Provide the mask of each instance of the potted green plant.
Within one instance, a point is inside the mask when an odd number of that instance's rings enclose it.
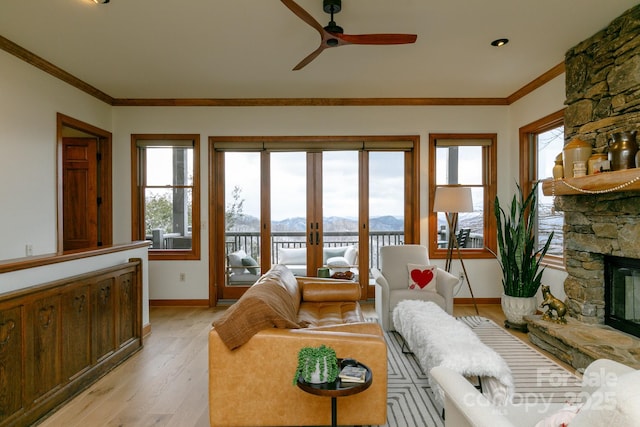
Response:
[[[293,380],[294,386],[300,378],[309,383],[322,383],[335,381],[339,372],[337,356],[333,348],[323,345],[316,347],[304,347],[299,350],[298,357],[298,363]]]
[[[537,198],[538,184],[537,182],[527,196],[524,195],[521,187],[517,184],[517,193],[513,196],[508,213],[501,206],[497,196],[495,200],[495,214],[497,222],[498,259],[503,275],[502,281],[503,287],[502,307],[508,322],[506,326],[521,326],[526,324],[522,316],[535,313],[537,306],[536,294],[540,286],[544,269],[541,263],[548,250],[553,236],[553,231],[549,236],[546,242],[542,247],[538,247],[536,229],[536,221],[538,202]]]

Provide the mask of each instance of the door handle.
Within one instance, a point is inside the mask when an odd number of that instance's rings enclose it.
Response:
[[[320,232],[316,231],[316,245],[319,245],[319,233]]]
[[[313,242],[313,232],[310,232],[309,237],[309,244],[311,245],[315,244]]]

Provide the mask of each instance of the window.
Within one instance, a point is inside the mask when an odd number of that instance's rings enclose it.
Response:
[[[200,253],[199,139],[199,135],[131,135],[132,153],[132,234],[134,240],[148,240],[150,244],[149,260],[168,259],[199,259]]]
[[[562,152],[564,145],[564,109],[543,118],[520,129],[520,181],[524,191],[528,193],[537,181],[552,177],[552,171],[556,157]],[[551,232],[555,232],[544,262],[553,266],[563,267],[563,227],[564,217],[562,212],[556,212],[553,207],[553,197],[543,195],[542,190],[542,185],[538,185],[538,209],[536,229],[538,234],[539,247],[543,247]]]
[[[493,256],[487,248],[495,252],[496,244],[495,219],[493,206],[496,195],[496,146],[497,138],[495,134],[431,134],[429,144],[429,249],[431,258],[446,258],[447,252],[449,231],[445,212],[433,212],[434,195],[437,187],[458,186],[458,185],[471,188],[473,202],[473,212],[459,212],[457,228],[453,231],[457,237],[461,250],[465,251],[465,257],[476,258],[488,258]]]

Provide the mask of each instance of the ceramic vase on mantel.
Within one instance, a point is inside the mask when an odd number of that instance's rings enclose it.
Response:
[[[537,305],[538,305],[536,296],[530,297],[515,297],[504,294],[503,293],[501,301],[502,308],[506,318],[505,326],[509,328],[510,327],[515,329],[526,330],[527,328],[527,324],[523,317],[529,315],[535,314],[537,310]]]

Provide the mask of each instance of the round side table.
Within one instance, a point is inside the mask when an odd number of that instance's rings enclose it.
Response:
[[[331,407],[332,427],[337,427],[337,398],[340,397],[353,395],[361,392],[369,388],[372,383],[372,371],[365,365],[358,362],[358,366],[366,368],[365,380],[363,383],[351,382],[342,382],[339,377],[333,382],[327,383],[313,384],[305,382],[301,377],[297,380],[297,386],[304,391],[314,395],[331,397]]]

